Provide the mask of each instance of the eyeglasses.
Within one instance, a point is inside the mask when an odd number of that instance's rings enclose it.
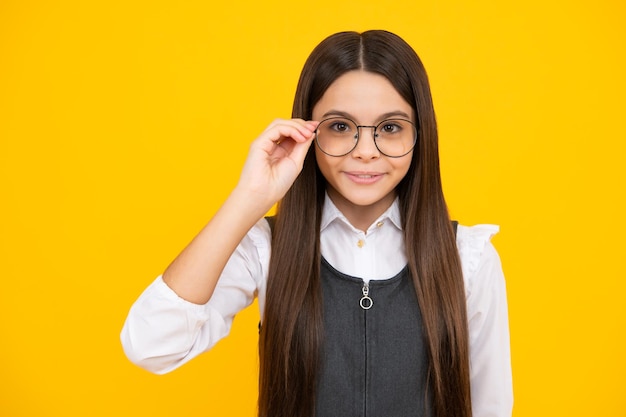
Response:
[[[315,142],[321,151],[330,156],[338,157],[347,155],[356,148],[360,135],[360,128],[373,128],[373,137],[375,145],[379,152],[388,157],[398,158],[406,155],[414,148],[417,138],[417,127],[411,122],[404,119],[387,119],[374,126],[368,126],[358,125],[350,119],[343,117],[333,117],[321,121],[316,130]]]

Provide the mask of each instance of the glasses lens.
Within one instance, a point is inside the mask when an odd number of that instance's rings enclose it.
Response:
[[[351,120],[344,118],[331,118],[323,121],[317,126],[316,142],[321,151],[332,156],[342,156],[351,152],[354,148],[357,142],[358,136],[358,130],[356,125]]]
[[[376,144],[380,152],[391,157],[399,157],[408,154],[413,148],[415,144],[417,136],[417,131],[413,123],[403,119],[390,119],[382,122],[376,127]]]

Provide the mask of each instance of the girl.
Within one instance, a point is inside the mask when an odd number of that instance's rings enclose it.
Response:
[[[258,297],[261,310],[259,404],[259,416],[391,416],[482,417],[511,415],[512,399],[508,325],[505,286],[498,256],[488,239],[498,230],[495,226],[456,227],[449,219],[440,181],[436,122],[426,73],[414,50],[398,36],[385,31],[340,32],[319,43],[304,65],[295,96],[292,120],[275,120],[253,143],[237,186],[203,230],[132,306],[121,334],[126,355],[138,365],[158,374],[168,372],[208,349],[228,333],[235,314]],[[278,201],[276,218],[262,217]]]

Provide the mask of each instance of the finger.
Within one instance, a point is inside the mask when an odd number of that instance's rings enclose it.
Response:
[[[276,125],[280,124],[293,123],[303,125],[313,125],[315,126],[319,123],[316,121],[309,121],[299,118],[283,119],[285,118],[276,118],[268,125],[268,129]]]
[[[287,124],[280,124],[273,127],[264,133],[260,139],[262,143],[262,147],[269,150],[269,148],[282,143],[286,141],[300,143],[306,142],[314,137],[314,133],[310,128],[299,125]]]
[[[317,129],[318,122],[314,121],[306,121],[302,119],[275,119],[266,129],[264,133],[269,133],[273,131],[277,128],[284,132],[284,127],[291,127],[297,130],[304,138],[309,138],[311,133],[312,133]]]
[[[296,143],[291,150],[289,154],[291,159],[295,161],[301,168],[308,151],[312,144],[314,140],[310,140],[303,143]]]

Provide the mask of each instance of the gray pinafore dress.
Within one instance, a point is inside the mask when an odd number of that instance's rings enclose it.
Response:
[[[336,270],[326,261],[322,259],[321,272],[325,337],[317,389],[316,417],[431,417],[430,401],[426,387],[428,360],[423,338],[421,314],[412,280],[406,266],[397,276],[384,280],[372,280],[366,285],[362,279],[346,275]]]
[[[431,394],[427,388],[428,360],[423,331],[421,314],[414,286],[407,266],[393,278],[382,280],[370,280],[367,284],[360,278],[349,276],[338,271],[322,258],[321,277],[324,323],[324,341],[316,395],[316,417],[433,417]],[[273,229],[274,218],[267,218]],[[452,223],[456,235],[457,222]]]

